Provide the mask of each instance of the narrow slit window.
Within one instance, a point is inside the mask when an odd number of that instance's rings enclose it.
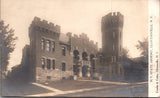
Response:
[[[55,49],[55,41],[52,41],[52,50],[54,53]]]
[[[62,63],[62,71],[65,71],[66,69],[66,64],[64,63]]]
[[[115,37],[115,32],[113,32],[113,40]]]
[[[116,62],[116,56],[114,56],[114,62]]]
[[[113,52],[115,49],[115,45],[113,43]]]
[[[62,55],[65,56],[66,54],[66,49],[63,45],[62,50]]]
[[[45,58],[43,58],[41,59],[42,69],[45,69]]]
[[[55,60],[52,60],[52,65],[53,63],[52,68],[53,69],[55,69]]]

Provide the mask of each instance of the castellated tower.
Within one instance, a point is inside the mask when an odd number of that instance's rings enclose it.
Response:
[[[102,51],[104,58],[105,64],[108,63],[106,64],[113,63],[117,63],[121,61],[121,57],[122,45],[123,24],[123,15],[119,12],[112,12],[106,15],[107,16],[102,17],[101,27],[102,37]]]

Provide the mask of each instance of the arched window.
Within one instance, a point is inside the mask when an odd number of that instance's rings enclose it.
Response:
[[[83,52],[82,55],[82,59],[87,61],[88,59],[88,54],[85,52]]]
[[[75,50],[73,51],[74,59],[78,59],[79,61],[79,54],[78,50]]]
[[[77,62],[78,63],[80,59],[79,55],[79,51],[78,50],[74,50],[73,53],[73,61],[77,66]]]
[[[55,41],[52,41],[52,50],[54,53],[55,49]]]

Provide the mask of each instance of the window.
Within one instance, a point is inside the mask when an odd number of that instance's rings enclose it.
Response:
[[[49,51],[50,51],[51,45],[50,46],[50,41],[48,39],[46,42],[46,50]]]
[[[49,59],[47,59],[47,69],[50,69],[51,67],[51,60]]]
[[[100,63],[103,63],[103,59],[101,55],[100,58]]]
[[[120,73],[122,76],[122,68],[120,68]]]
[[[42,31],[45,32],[45,30],[46,29],[42,28]]]
[[[52,41],[52,50],[54,53],[55,49],[55,41]]]
[[[112,60],[111,61],[112,63],[116,62],[116,56],[112,56],[111,58]]]
[[[64,47],[62,47],[62,55],[65,56],[66,48]]]
[[[66,67],[65,63],[62,63],[62,71],[65,71],[65,67]]]
[[[53,63],[52,69],[55,69],[55,60],[52,60],[52,65]]]
[[[113,52],[115,49],[115,45],[113,43]]]
[[[45,58],[43,58],[41,59],[42,69],[46,68],[45,67]]]
[[[51,76],[47,76],[47,79],[51,79]]]
[[[48,29],[46,29],[46,32],[48,32]]]
[[[44,50],[45,50],[45,39],[43,37],[41,40],[41,49]]]
[[[116,56],[114,56],[114,62],[116,62]]]
[[[113,32],[113,40],[115,37],[115,32]]]
[[[112,74],[114,74],[114,70],[112,68]]]
[[[111,56],[111,62],[114,62],[114,56]]]

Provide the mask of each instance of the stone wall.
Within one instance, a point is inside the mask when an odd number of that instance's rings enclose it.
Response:
[[[99,67],[99,73],[101,74],[102,78],[102,80],[107,81],[107,80],[111,81],[112,80],[121,81],[124,77],[124,72],[123,65],[120,63],[116,63],[114,64],[110,64],[103,66]]]
[[[67,79],[71,77],[72,75],[73,77],[73,72],[71,71],[62,71],[59,69],[52,70],[51,68],[51,70],[43,69],[39,67],[37,67],[36,70],[36,82],[42,82],[51,81],[60,80],[64,78]]]

